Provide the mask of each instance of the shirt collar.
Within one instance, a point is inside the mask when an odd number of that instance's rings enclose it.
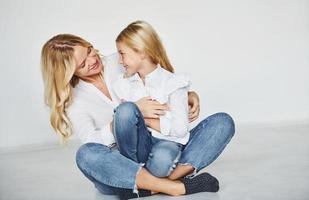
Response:
[[[128,80],[131,82],[137,81],[141,80],[141,79],[138,74],[139,73],[136,73],[130,77],[128,77]]]
[[[145,79],[149,80],[156,79],[160,78],[161,70],[162,72],[162,68],[159,63],[158,65],[157,63],[156,69],[154,70],[150,73],[145,76]]]
[[[159,63],[158,65],[157,63],[156,67],[157,68],[150,73],[145,76],[146,81],[147,80],[160,79],[160,75],[162,70],[162,68]],[[132,76],[128,78],[131,81],[141,81],[141,79],[138,73],[137,73]]]

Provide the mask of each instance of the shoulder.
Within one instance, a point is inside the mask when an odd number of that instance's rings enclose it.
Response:
[[[166,87],[165,90],[167,94],[170,94],[175,91],[182,88],[186,88],[188,89],[191,83],[189,76],[186,74],[171,73],[167,78],[165,82]]]
[[[96,99],[97,99],[95,95],[93,94],[92,89],[93,86],[91,84],[84,81],[80,79],[78,84],[73,88],[72,95],[72,101],[68,108],[68,110],[82,110],[82,108],[86,107],[85,104],[90,104]]]

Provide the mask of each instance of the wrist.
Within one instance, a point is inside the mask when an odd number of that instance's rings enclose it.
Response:
[[[151,121],[151,119],[149,118],[144,118],[145,123],[148,127],[150,125]]]

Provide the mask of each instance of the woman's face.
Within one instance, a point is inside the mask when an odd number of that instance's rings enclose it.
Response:
[[[75,75],[81,78],[90,77],[96,75],[97,75],[102,71],[103,67],[101,60],[97,54],[95,49],[92,47],[87,48],[82,46],[74,46],[74,57],[77,65],[76,66],[74,74]]]
[[[141,65],[143,58],[141,54],[128,47],[128,46],[121,42],[119,44],[117,41],[117,48],[120,56],[119,57],[119,63],[123,65],[126,71],[126,73],[128,76],[132,76],[133,75],[139,71],[141,67]]]

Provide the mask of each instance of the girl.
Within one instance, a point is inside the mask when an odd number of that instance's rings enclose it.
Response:
[[[145,148],[150,149],[149,156],[146,162],[146,168],[154,175],[158,177],[168,177],[175,167],[181,154],[182,147],[187,144],[189,137],[188,104],[187,105],[189,81],[187,77],[174,74],[174,70],[169,61],[159,37],[151,25],[143,21],[136,21],[127,26],[119,35],[116,40],[117,44],[117,48],[120,55],[120,62],[126,70],[124,74],[119,76],[113,86],[115,92],[122,101],[129,101],[134,102],[144,97],[148,97],[162,104],[168,104],[170,109],[164,115],[151,118],[145,118],[145,122],[149,130],[144,127],[137,130],[143,134],[149,135],[149,141],[151,148],[147,147]],[[121,148],[120,151],[123,155],[132,159],[137,162],[138,160],[132,149],[137,145],[136,140],[127,141],[133,136],[128,134],[129,138],[125,138],[124,134],[118,132],[126,131],[132,129],[121,130],[121,126],[122,122],[116,118],[114,124],[117,143],[129,142],[132,148]]]

